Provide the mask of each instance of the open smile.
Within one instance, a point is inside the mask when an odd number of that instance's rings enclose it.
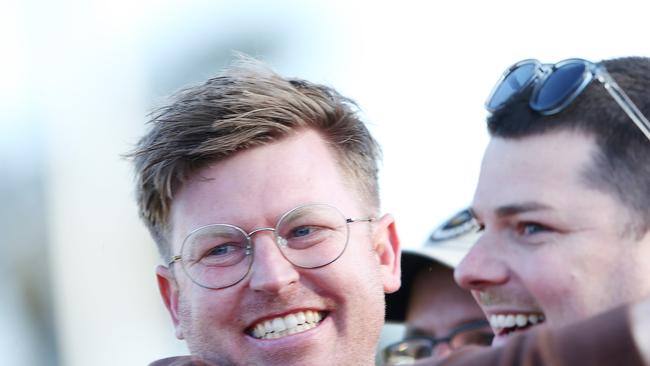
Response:
[[[505,336],[514,332],[523,331],[534,326],[541,324],[545,321],[544,313],[536,312],[534,313],[507,313],[491,314],[489,317],[490,324],[496,336]]]
[[[311,310],[303,310],[294,312],[281,316],[265,319],[257,322],[247,329],[246,333],[256,339],[275,339],[302,332],[312,329],[318,326],[322,320],[327,317],[327,312]]]

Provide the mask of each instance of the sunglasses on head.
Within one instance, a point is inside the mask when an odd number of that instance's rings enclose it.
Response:
[[[650,140],[650,123],[607,71],[603,63],[594,63],[581,59],[569,59],[553,64],[543,64],[537,60],[528,59],[519,62],[507,69],[497,83],[490,94],[485,105],[487,110],[492,113],[500,109],[515,95],[532,86],[529,103],[531,109],[543,115],[551,115],[561,112],[577,98],[594,79],[598,80],[617,103],[644,134]]]

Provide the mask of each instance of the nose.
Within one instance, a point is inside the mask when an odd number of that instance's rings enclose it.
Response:
[[[256,291],[272,293],[279,293],[286,289],[292,284],[297,282],[299,278],[299,274],[295,266],[288,261],[282,254],[275,241],[273,232],[269,231],[268,232],[258,233],[253,239],[253,262],[251,267],[249,287]]]
[[[467,290],[481,290],[488,287],[500,285],[506,283],[509,278],[509,268],[504,260],[505,254],[502,248],[498,246],[496,241],[486,232],[481,237],[471,248],[464,258],[456,267],[454,273],[454,277],[459,286]]]

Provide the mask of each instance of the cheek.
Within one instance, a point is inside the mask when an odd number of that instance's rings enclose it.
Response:
[[[224,329],[227,324],[233,325],[233,320],[237,319],[233,311],[236,307],[236,302],[233,296],[228,296],[228,293],[221,293],[217,291],[206,290],[195,286],[191,289],[184,292],[180,298],[179,309],[179,316],[182,325],[185,331],[190,331],[194,333],[209,333],[211,329]]]
[[[350,294],[357,293],[359,297],[369,292],[381,292],[383,297],[383,286],[380,279],[380,270],[379,263],[369,251],[351,251],[346,253],[335,262],[315,272],[313,276],[309,273],[304,274],[306,282],[313,282],[316,289],[324,289],[338,297],[351,297]]]
[[[547,255],[541,250],[537,253],[532,254],[519,265],[520,278],[527,291],[533,296],[538,304],[544,311],[550,323],[560,322],[565,324],[568,318],[582,312],[583,297],[588,296],[584,292],[584,272],[566,252],[562,255],[556,253]]]
[[[357,243],[351,242],[343,256],[328,266],[322,268],[322,272],[317,276],[312,276],[306,283],[311,282],[318,291],[327,292],[328,297],[333,297],[338,303],[346,303],[358,311],[363,311],[358,307],[378,304],[383,310],[383,301],[384,295],[379,262],[375,253],[369,249],[369,244],[364,242]]]

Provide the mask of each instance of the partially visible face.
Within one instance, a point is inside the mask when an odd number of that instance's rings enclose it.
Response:
[[[577,132],[555,132],[546,135],[514,139],[492,138],[484,157],[478,185],[472,206],[478,220],[484,227],[484,233],[455,271],[456,280],[463,287],[471,290],[497,334],[494,344],[502,344],[508,335],[544,322],[552,326],[565,325],[650,294],[650,235],[639,239],[631,233],[628,225],[630,212],[610,193],[592,188],[586,182],[584,172],[590,165],[596,146],[591,138]]]
[[[220,365],[321,365],[372,364],[376,345],[384,317],[384,291],[395,291],[399,285],[399,265],[398,242],[391,216],[385,216],[372,223],[351,223],[347,249],[338,260],[322,268],[306,269],[295,267],[283,257],[269,231],[253,235],[254,260],[250,272],[240,283],[228,288],[212,290],[195,285],[180,268],[158,267],[158,279],[162,295],[175,324],[177,337],[186,340],[192,354]],[[194,229],[210,223],[226,223],[236,225],[248,232],[261,227],[273,227],[282,214],[295,207],[308,203],[325,203],[336,207],[347,217],[367,217],[375,214],[342,176],[333,154],[317,133],[305,131],[280,141],[239,153],[224,161],[211,165],[195,174],[176,194],[171,210],[173,254],[177,254],[186,235]],[[273,323],[281,322],[291,328],[277,338],[263,339],[253,335],[253,328],[267,321]],[[308,318],[310,327],[298,327],[282,319],[290,315]]]
[[[435,266],[435,270],[418,274],[413,285],[406,318],[407,332],[407,337],[422,336],[441,338],[452,335],[461,327],[468,324],[480,322],[485,320],[483,313],[469,292],[460,288],[454,281],[453,270],[442,266]],[[454,347],[469,344],[485,344],[491,340],[492,333],[490,327],[486,326],[459,333],[455,338]],[[450,355],[453,346],[449,343],[443,342],[435,347],[432,355],[434,359],[440,359]]]

